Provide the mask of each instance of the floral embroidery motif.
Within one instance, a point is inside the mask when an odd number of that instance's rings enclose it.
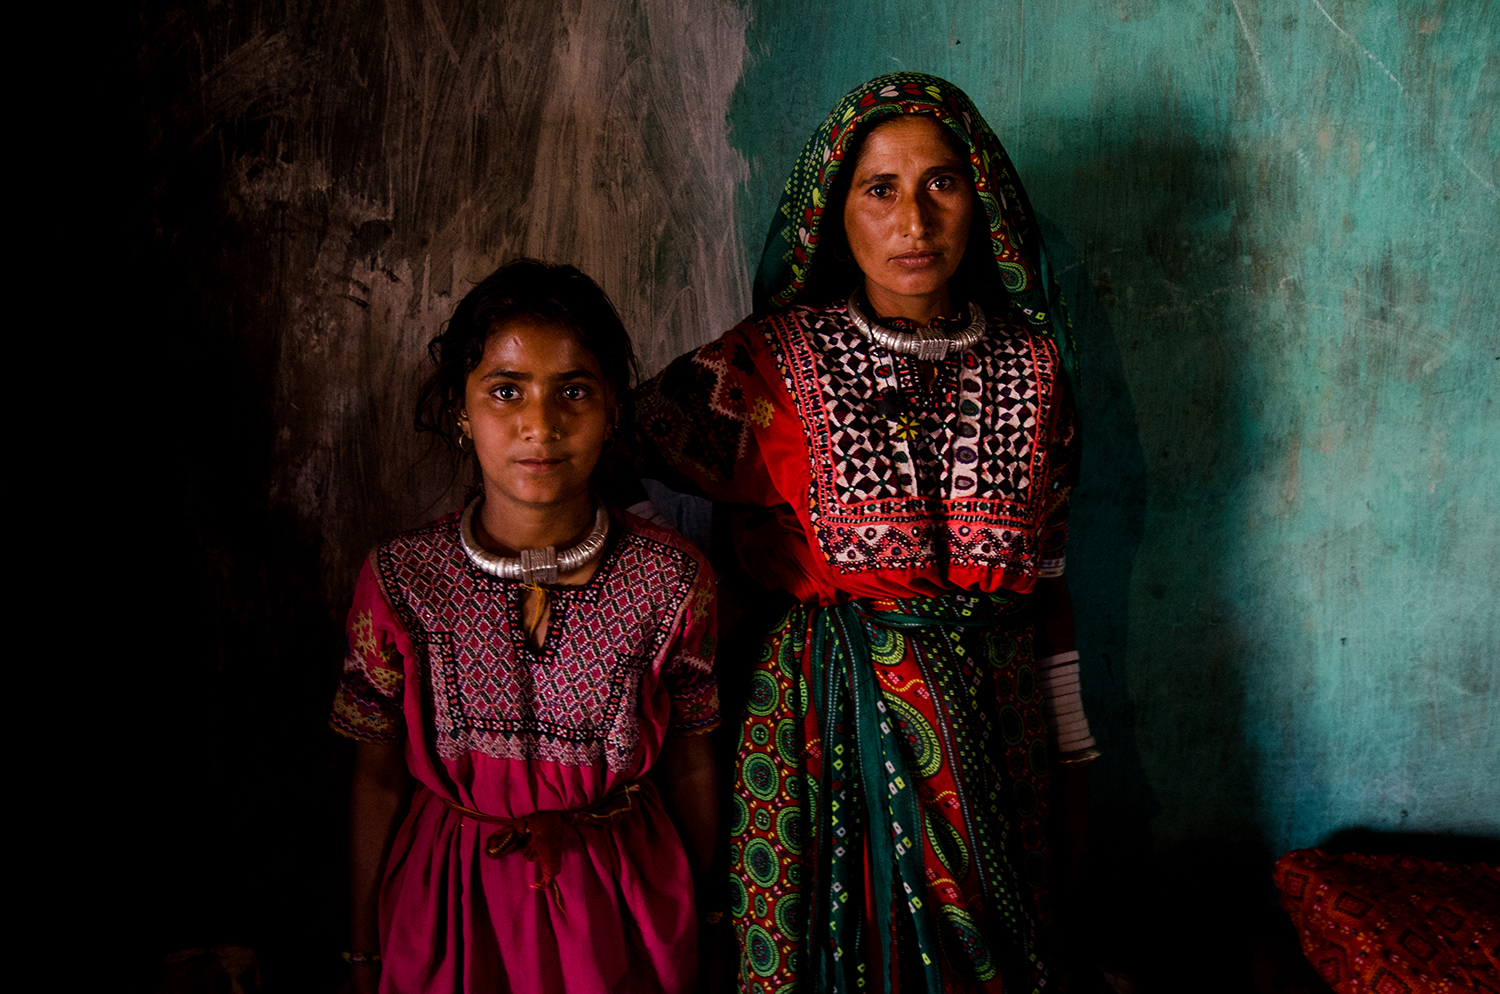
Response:
[[[710,607],[715,597],[715,592],[712,586],[704,584],[697,587],[692,598],[692,605],[693,617],[695,621],[701,621],[708,616]]]
[[[756,426],[763,428],[769,427],[773,419],[774,413],[774,406],[766,398],[757,398],[750,411],[749,418]]]
[[[340,734],[357,740],[374,742],[399,740],[402,734],[399,713],[391,713],[387,703],[393,699],[399,700],[404,679],[394,647],[382,643],[376,635],[371,611],[358,611],[351,623],[343,675],[330,718],[330,726]]]

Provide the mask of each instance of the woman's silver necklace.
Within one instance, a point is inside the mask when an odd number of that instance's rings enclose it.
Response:
[[[868,339],[894,353],[914,355],[921,361],[930,362],[942,361],[949,353],[961,353],[971,348],[984,336],[986,329],[986,316],[978,304],[971,300],[968,305],[970,317],[969,324],[959,332],[948,335],[930,328],[924,328],[916,332],[907,332],[891,329],[867,317],[860,306],[864,301],[863,289],[857,288],[850,293],[847,303],[847,311],[851,323]]]
[[[522,550],[519,557],[496,556],[482,549],[474,536],[473,517],[483,500],[482,494],[466,507],[460,519],[460,537],[464,553],[477,568],[500,579],[520,580],[529,585],[557,582],[559,574],[574,571],[596,560],[603,551],[609,527],[609,515],[602,501],[598,501],[593,530],[580,543],[559,553],[554,546],[537,549]]]

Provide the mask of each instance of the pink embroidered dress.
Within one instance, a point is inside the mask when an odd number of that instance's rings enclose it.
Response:
[[[405,741],[408,766],[419,785],[389,856],[380,897],[381,992],[546,991],[686,991],[696,980],[696,916],[686,852],[647,773],[661,754],[667,735],[705,734],[719,724],[717,687],[712,674],[715,610],[713,577],[701,557],[683,538],[628,514],[616,514],[601,565],[587,584],[551,587],[551,618],[544,646],[536,651],[526,643],[519,581],[498,580],[473,566],[462,551],[456,513],[378,546],[360,574],[348,622],[349,650],[330,721],[336,731],[363,742]],[[537,887],[543,867],[520,850],[493,857],[484,851],[497,826],[461,813],[452,804],[498,818],[619,808],[628,800],[624,813],[583,823],[564,822],[556,836],[557,874],[547,887]]]

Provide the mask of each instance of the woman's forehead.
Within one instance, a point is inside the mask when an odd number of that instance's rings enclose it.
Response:
[[[904,115],[885,119],[874,126],[866,136],[855,163],[856,171],[864,171],[878,160],[912,157],[934,164],[962,164],[965,160],[949,130],[935,118],[923,115]]]

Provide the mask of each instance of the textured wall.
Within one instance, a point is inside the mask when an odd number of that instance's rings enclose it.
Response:
[[[450,508],[463,484],[411,431],[411,411],[430,339],[469,285],[518,252],[580,265],[611,293],[649,371],[737,319],[748,306],[749,284],[732,202],[747,169],[724,132],[728,98],[741,73],[745,11],[727,0],[673,0],[480,3],[452,0],[280,3],[228,0],[202,5],[141,4],[130,43],[140,131],[141,295],[161,338],[158,401],[145,438],[168,447],[157,474],[168,538],[149,586],[152,611],[170,604],[177,627],[146,676],[148,708],[172,719],[152,726],[162,774],[141,788],[156,813],[147,831],[151,890],[163,902],[161,941],[172,948],[236,936],[296,973],[340,941],[341,766],[348,758],[322,724],[342,650],[342,620],[361,558],[378,539]]]
[[[902,66],[945,74],[968,89],[1010,150],[1036,206],[1069,242],[1065,269],[1080,261],[1098,301],[1081,299],[1087,475],[1078,495],[1071,570],[1099,733],[1110,755],[1093,777],[1110,824],[1130,826],[1147,817],[1157,845],[1201,837],[1249,839],[1279,852],[1345,827],[1500,833],[1500,678],[1500,514],[1500,389],[1500,10],[1491,4],[1247,0],[1195,3],[1020,1],[1004,4],[751,5],[751,62],[733,103],[732,133],[752,167],[740,202],[749,253],[796,147],[838,95],[861,79]]]
[[[447,506],[451,482],[411,436],[409,408],[424,345],[467,284],[516,251],[580,263],[616,298],[649,369],[730,325],[748,306],[748,277],[784,174],[807,134],[843,91],[875,73],[907,67],[944,74],[968,89],[1015,159],[1069,279],[1083,350],[1086,479],[1078,494],[1071,567],[1094,717],[1108,756],[1094,772],[1097,811],[1124,845],[1239,839],[1272,851],[1309,844],[1346,825],[1500,833],[1500,800],[1485,773],[1500,766],[1497,593],[1500,589],[1499,432],[1500,12],[1491,2],[1044,0],[785,4],[766,0],[225,2],[185,7],[145,2],[122,38],[137,179],[139,280],[168,357],[157,395],[172,454],[155,460],[166,535],[155,593],[185,620],[144,679],[165,731],[152,786],[155,885],[169,906],[160,942],[245,940],[290,962],[337,944],[340,764],[321,725],[353,571],[371,542]]]

